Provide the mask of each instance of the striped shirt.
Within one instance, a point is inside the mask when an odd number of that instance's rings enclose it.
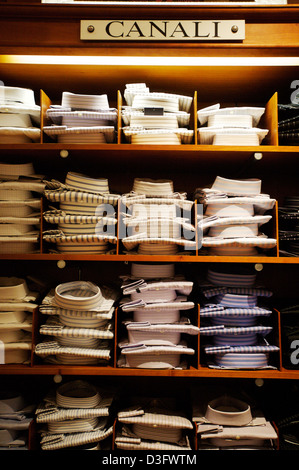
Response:
[[[70,447],[74,447],[85,444],[102,441],[113,434],[113,428],[112,426],[107,429],[103,430],[101,429],[99,430],[81,433],[76,433],[67,435],[61,434],[47,434],[43,435],[40,442],[42,450],[57,450]]]

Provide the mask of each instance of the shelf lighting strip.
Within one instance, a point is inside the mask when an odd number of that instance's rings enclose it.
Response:
[[[267,66],[299,66],[299,57],[165,57],[161,56],[157,57],[139,56],[77,56],[43,55],[2,55],[0,58],[0,64],[28,64],[51,65],[81,65],[117,66],[176,66]]]

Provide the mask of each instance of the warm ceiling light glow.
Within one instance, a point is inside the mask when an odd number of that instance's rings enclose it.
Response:
[[[4,55],[0,57],[0,63],[55,65],[68,65],[119,66],[210,66],[299,66],[299,57],[169,57],[119,56],[76,56],[30,55]]]

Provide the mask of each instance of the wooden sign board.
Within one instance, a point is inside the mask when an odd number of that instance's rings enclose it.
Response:
[[[80,39],[92,41],[191,41],[239,41],[245,39],[245,20],[81,20]]]

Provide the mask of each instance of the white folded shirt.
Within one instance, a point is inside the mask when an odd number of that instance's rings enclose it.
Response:
[[[246,115],[252,117],[252,126],[255,127],[259,124],[260,119],[265,111],[265,107],[254,107],[246,106],[234,107],[230,107],[220,108],[220,104],[218,102],[217,104],[207,107],[197,111],[197,117],[201,126],[207,123],[210,117],[228,117],[232,116],[236,117],[237,120],[239,116]]]
[[[226,139],[226,143],[217,141],[218,144],[237,145],[260,145],[265,137],[268,135],[269,130],[265,129],[253,128],[236,128],[214,127],[204,127],[198,129],[199,141],[200,144],[209,145],[213,144],[215,138],[220,136]]]

